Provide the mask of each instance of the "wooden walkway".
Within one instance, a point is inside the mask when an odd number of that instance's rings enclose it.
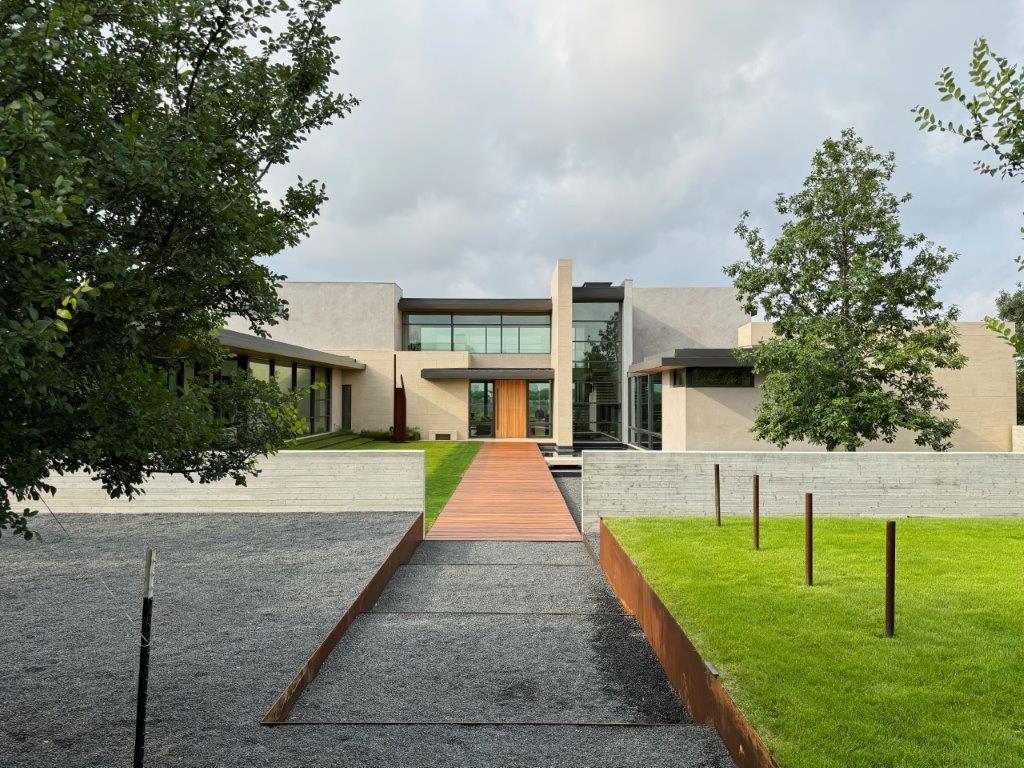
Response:
[[[532,443],[497,443],[485,443],[466,472],[457,488],[426,536],[433,540],[558,541],[580,541],[581,537],[573,519],[537,445]]]

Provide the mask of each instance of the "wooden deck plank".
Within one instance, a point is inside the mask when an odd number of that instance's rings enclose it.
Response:
[[[537,445],[533,443],[499,443],[485,443],[465,473],[454,493],[431,528],[426,538],[439,540],[580,541],[581,537],[573,519]]]

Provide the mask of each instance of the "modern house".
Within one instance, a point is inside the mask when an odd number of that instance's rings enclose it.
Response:
[[[770,324],[753,322],[742,310],[732,288],[640,288],[631,282],[573,284],[571,259],[558,261],[547,297],[506,299],[408,298],[395,283],[285,282],[280,294],[289,303],[289,319],[270,329],[272,340],[252,336],[242,321],[232,322],[221,338],[239,365],[258,377],[296,388],[318,380],[326,385],[311,395],[307,413],[313,433],[337,429],[386,430],[392,427],[394,385],[405,389],[408,425],[419,429],[424,439],[513,439],[553,443],[561,452],[589,442],[622,443],[653,450],[772,450],[772,446],[756,441],[749,431],[760,394],[760,380],[732,356],[731,349],[755,344],[771,332]],[[948,393],[949,415],[961,423],[953,441],[955,451],[1010,451],[1016,414],[1014,363],[1010,347],[979,323],[959,323],[960,344],[969,361],[965,369],[935,374]],[[906,434],[892,444],[871,445],[872,450],[920,450]],[[817,449],[796,444],[790,450]]]

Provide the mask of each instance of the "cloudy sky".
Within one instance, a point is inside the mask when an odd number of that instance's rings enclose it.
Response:
[[[576,281],[634,278],[638,286],[727,285],[720,267],[744,255],[733,228],[744,208],[772,235],[779,224],[771,204],[776,193],[797,191],[819,142],[852,125],[876,148],[897,152],[896,189],[915,195],[905,210],[905,225],[962,254],[945,281],[944,295],[973,320],[992,310],[994,294],[1017,281],[1013,257],[1024,249],[1017,231],[1024,217],[1024,184],[979,177],[971,168],[979,153],[941,135],[919,133],[908,110],[917,103],[937,104],[933,82],[944,64],[965,71],[973,39],[984,34],[997,52],[1024,61],[1024,0],[957,2],[938,0],[840,1],[622,0],[346,0],[331,16],[341,58],[337,87],[363,100],[349,118],[315,136],[271,182],[277,191],[296,173],[326,181],[330,198],[310,239],[271,263],[292,279],[398,281],[407,296],[545,296],[555,258],[574,258]]]

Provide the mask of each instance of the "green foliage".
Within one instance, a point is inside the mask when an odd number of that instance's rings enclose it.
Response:
[[[930,108],[920,106],[914,107],[915,121],[921,129],[930,132],[939,131],[957,135],[966,143],[977,144],[995,159],[992,163],[981,159],[975,163],[976,170],[984,175],[1012,178],[1024,175],[1024,68],[992,52],[983,37],[974,43],[968,77],[974,92],[965,92],[949,67],[944,68],[936,84],[942,102],[955,102],[968,113],[968,123],[943,122]],[[1024,335],[1004,321],[1020,322],[1005,316],[1000,306],[1000,318],[986,318],[987,326],[1013,346],[1018,356],[1024,356]],[[1024,257],[1017,256],[1018,269],[1024,272]]]
[[[989,327],[994,328],[1004,338],[1016,346],[1021,343],[1021,335],[1014,335],[1014,329],[1024,329],[1024,290],[1019,285],[1015,293],[1000,292],[996,299],[998,320],[989,319]],[[1018,348],[1016,360],[1016,422],[1024,425],[1024,357]]]
[[[960,368],[966,363],[955,338],[956,307],[946,309],[936,297],[939,279],[957,257],[927,240],[923,234],[904,235],[900,226],[899,209],[911,196],[897,197],[887,190],[895,168],[894,154],[880,155],[848,128],[838,140],[827,139],[812,159],[812,169],[800,193],[776,198],[777,213],[785,217],[780,238],[769,246],[745,213],[735,231],[746,243],[750,258],[725,267],[747,312],[774,322],[774,338],[735,353],[763,375],[763,397],[752,428],[758,438],[782,446],[797,440],[853,451],[870,440],[892,442],[900,428],[915,433],[916,443],[946,450],[957,422],[935,415],[947,408],[945,392],[934,382],[933,368]]]
[[[38,500],[50,474],[89,469],[112,496],[138,494],[145,478],[155,472],[181,473],[202,483],[229,476],[241,484],[259,456],[272,451],[300,428],[292,396],[250,379],[196,376],[182,394],[166,384],[186,359],[207,372],[219,371],[221,354],[215,335],[228,316],[243,316],[257,334],[285,313],[276,291],[281,278],[259,262],[304,238],[326,196],[319,182],[299,180],[274,202],[263,181],[312,132],[350,110],[356,101],[328,89],[336,58],[322,20],[333,2],[154,0],[127,3],[25,0],[5,4],[0,20],[0,358],[0,528],[30,537],[26,511],[13,510],[11,501]]]

